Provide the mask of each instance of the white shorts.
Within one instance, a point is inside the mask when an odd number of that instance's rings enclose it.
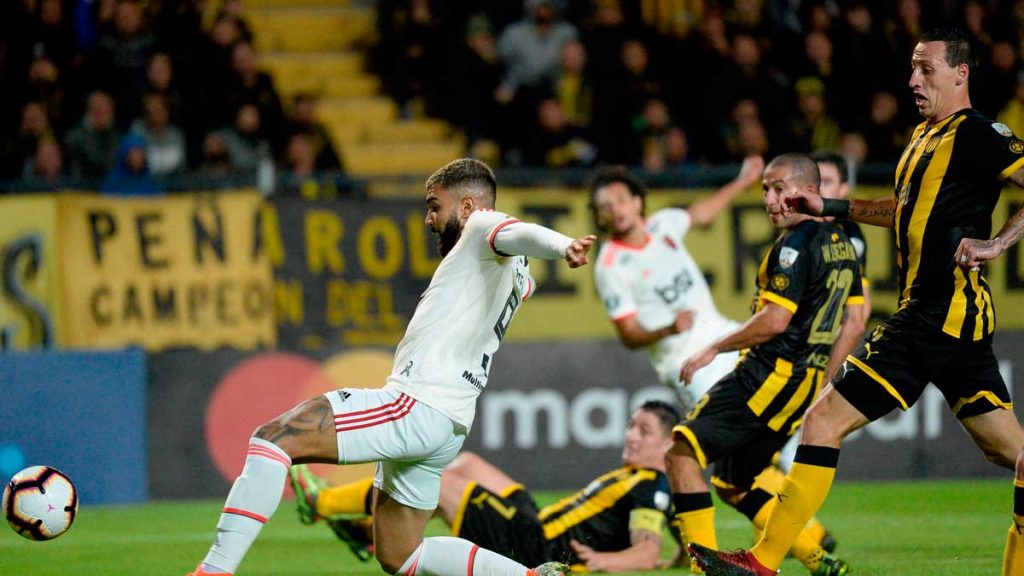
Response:
[[[382,389],[360,389],[350,388],[335,390],[326,394],[334,413],[340,464],[378,462],[374,485],[400,503],[416,509],[434,510],[438,504],[442,471],[460,451],[467,434],[466,429],[432,408],[387,386]]]

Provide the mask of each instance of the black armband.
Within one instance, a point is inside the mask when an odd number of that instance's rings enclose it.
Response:
[[[827,217],[848,218],[850,209],[850,200],[840,199],[823,198],[822,201],[823,206],[821,215]]]

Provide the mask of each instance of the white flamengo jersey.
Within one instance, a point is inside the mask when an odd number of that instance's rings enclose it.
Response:
[[[596,261],[595,272],[596,285],[608,315],[613,321],[635,316],[641,327],[648,331],[660,329],[673,323],[678,312],[688,310],[694,311],[694,323],[690,330],[666,337],[648,346],[653,365],[663,383],[678,389],[680,368],[687,358],[738,325],[722,316],[714,305],[708,285],[702,273],[682,242],[691,225],[690,215],[685,209],[667,208],[654,213],[645,223],[646,241],[642,247],[633,247],[611,239],[602,246]],[[691,385],[698,397],[707,389],[697,390]]]
[[[486,386],[491,362],[519,306],[536,288],[529,271],[527,257],[504,255],[494,242],[499,230],[530,226],[559,237],[559,242],[566,247],[571,240],[552,231],[524,223],[494,210],[477,210],[470,215],[455,246],[442,260],[420,301],[397,348],[392,373],[387,379],[388,384],[442,413],[457,423],[470,429],[475,413],[475,401]],[[546,257],[562,257],[564,250],[559,254],[552,253]]]

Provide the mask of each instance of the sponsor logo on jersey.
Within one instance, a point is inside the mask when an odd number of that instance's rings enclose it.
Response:
[[[1009,147],[1010,151],[1014,153],[1019,155],[1024,153],[1024,142],[1018,139],[1015,139],[1010,142]]]
[[[338,390],[337,393],[341,402],[345,402],[347,399],[351,397],[351,393],[348,392],[344,390]]]
[[[795,263],[799,255],[799,251],[791,247],[785,246],[780,250],[779,257],[779,265],[783,268],[789,268]]]
[[[483,390],[485,386],[482,381],[482,379],[474,375],[468,371],[463,371],[462,378],[471,384],[476,388],[481,391]]]
[[[781,291],[785,290],[788,287],[790,282],[788,277],[784,274],[778,273],[773,275],[770,281],[771,287],[776,290]]]

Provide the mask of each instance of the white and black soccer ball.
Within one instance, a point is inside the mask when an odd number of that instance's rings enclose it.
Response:
[[[7,484],[4,490],[2,504],[3,513],[8,523],[15,532],[28,539],[39,541],[49,540],[59,536],[68,530],[76,516],[78,508],[77,490],[70,479],[57,469],[47,466],[33,466],[16,473]]]

